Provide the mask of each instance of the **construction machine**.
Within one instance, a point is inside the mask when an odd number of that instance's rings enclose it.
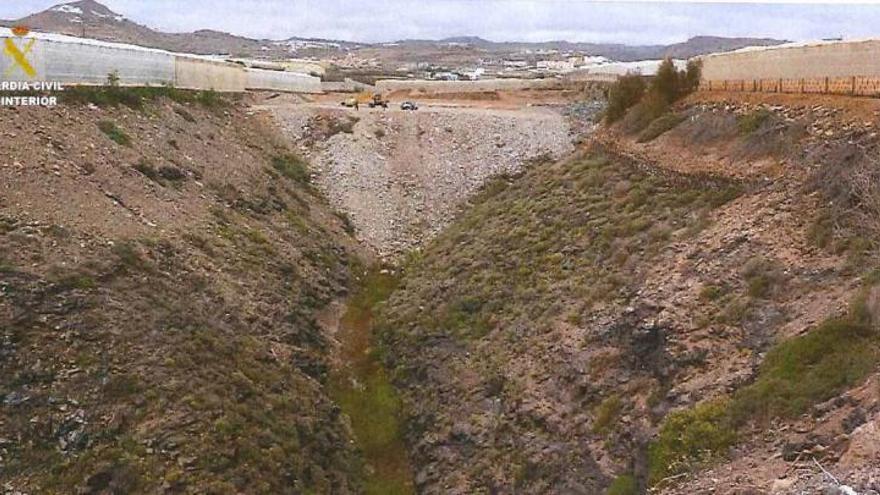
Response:
[[[388,108],[389,101],[383,97],[380,93],[376,93],[372,95],[371,101],[368,104],[370,108],[380,107],[384,108]]]

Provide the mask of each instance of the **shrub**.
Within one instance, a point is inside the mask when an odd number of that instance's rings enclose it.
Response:
[[[108,84],[101,86],[75,86],[65,89],[61,96],[61,101],[70,104],[93,104],[100,107],[115,107],[121,105],[134,109],[141,109],[146,101],[156,100],[160,98],[166,98],[181,104],[198,104],[211,109],[221,108],[227,106],[229,102],[226,98],[213,90],[203,91],[182,90],[170,86],[148,87],[122,87],[118,85],[118,80],[115,84],[108,78]]]
[[[227,101],[220,96],[217,92],[213,90],[201,91],[195,92],[195,102],[209,109],[215,109],[224,107],[227,105]]]
[[[608,106],[606,113],[606,122],[612,123],[627,115],[624,129],[628,132],[637,132],[646,128],[650,123],[664,114],[671,104],[696,89],[700,81],[702,64],[698,61],[689,62],[686,71],[678,71],[671,59],[665,59],[660,65],[656,74],[652,79],[650,85],[646,88],[640,76],[630,75],[619,78],[609,91]],[[670,120],[662,124],[674,126]],[[639,78],[637,82],[632,78]]]
[[[623,130],[628,133],[637,133],[648,127],[650,123],[661,116],[668,111],[669,105],[664,98],[657,91],[649,91],[626,115],[622,123]]]
[[[784,281],[784,276],[780,267],[775,263],[762,257],[756,257],[749,260],[745,265],[743,269],[743,275],[747,284],[749,296],[758,299],[764,299],[773,296]]]
[[[860,382],[874,371],[880,353],[877,331],[872,325],[872,317],[868,309],[866,292],[854,302],[847,316],[828,320],[809,333],[777,343],[767,354],[753,383],[735,392],[732,398],[700,404],[690,409],[672,413],[665,418],[657,438],[649,447],[650,483],[654,485],[666,477],[687,471],[718,458],[736,441],[736,430],[751,421],[767,421],[777,417],[794,418],[808,411],[812,405],[826,401]]]
[[[195,117],[188,111],[185,108],[176,106],[173,111],[179,115],[186,121],[192,123],[196,122]]]
[[[98,122],[98,128],[111,140],[120,145],[127,146],[131,146],[131,140],[129,136],[112,121],[104,120]]]
[[[685,72],[683,73],[682,90],[686,93],[694,92],[698,87],[700,82],[702,70],[702,60],[698,59],[692,59],[687,62]]]
[[[595,414],[595,419],[592,428],[594,433],[604,433],[608,432],[616,420],[622,408],[622,403],[620,397],[616,394],[606,398],[596,407]]]
[[[652,486],[668,477],[695,469],[722,456],[735,442],[737,437],[736,431],[729,421],[728,412],[728,403],[725,399],[701,403],[690,409],[670,413],[664,420],[657,438],[649,447],[649,481]]]
[[[165,165],[158,168],[154,167],[148,160],[142,158],[133,168],[151,180],[161,185],[165,185],[165,181],[175,182],[179,182],[186,179],[186,173],[182,170],[176,167],[169,165]]]
[[[142,158],[133,168],[142,174],[146,177],[156,182],[159,182],[159,177],[158,172],[154,166],[146,159]]]
[[[674,128],[687,118],[683,115],[669,112],[659,117],[650,123],[638,137],[637,142],[642,143],[649,142],[655,139],[664,133]]]
[[[676,69],[674,64],[671,59],[667,58],[659,66],[657,72],[651,82],[650,91],[656,94],[668,105],[672,103],[680,97],[682,93],[682,87],[681,82],[683,78]]]
[[[464,338],[480,338],[488,334],[491,329],[490,323],[486,317],[482,315],[483,301],[472,297],[465,297],[456,300],[447,307],[445,314],[441,322],[442,327],[453,331]]]
[[[846,318],[829,320],[807,334],[781,342],[769,351],[761,366],[756,382],[735,393],[731,414],[736,424],[742,424],[752,419],[765,420],[775,417],[794,417],[808,410],[811,405],[827,400],[860,381],[874,369],[878,355],[875,331],[863,320],[851,316]]]
[[[619,77],[609,90],[608,99],[608,106],[605,113],[605,118],[608,123],[613,123],[623,117],[627,110],[640,101],[645,92],[646,86],[642,76],[635,74],[630,74]]]
[[[717,285],[706,285],[701,288],[699,295],[700,299],[706,301],[713,301],[717,300],[723,296],[727,292],[726,287]]]
[[[624,474],[617,477],[608,488],[606,495],[639,495],[638,484],[634,476],[630,474]]]
[[[771,114],[768,110],[760,109],[737,117],[737,123],[740,134],[745,135],[749,135],[756,131],[770,118]]]
[[[166,180],[174,182],[183,181],[186,177],[186,173],[182,170],[176,167],[169,165],[164,165],[158,169],[158,173],[160,177]]]
[[[287,178],[303,184],[308,184],[311,179],[306,163],[300,156],[290,153],[279,155],[272,158],[272,167]]]

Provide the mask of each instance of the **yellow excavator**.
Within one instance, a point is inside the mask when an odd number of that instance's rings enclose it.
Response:
[[[362,92],[353,97],[347,99],[341,103],[341,106],[358,108],[361,105],[366,104],[371,108],[379,107],[388,108],[389,101],[383,97],[380,93],[375,93],[366,91],[368,92]]]
[[[374,93],[372,97],[368,104],[370,108],[381,107],[387,109],[388,107],[389,101],[383,97],[380,93]]]

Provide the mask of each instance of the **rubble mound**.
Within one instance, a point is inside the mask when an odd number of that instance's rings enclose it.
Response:
[[[272,106],[272,111],[289,137],[299,145],[314,165],[317,185],[328,195],[332,205],[348,215],[360,239],[383,257],[394,257],[418,247],[435,236],[454,218],[463,202],[491,177],[504,174],[516,174],[534,159],[557,159],[574,150],[566,119],[558,113],[543,109],[505,110],[424,107],[414,112],[393,111],[339,110],[313,105]]]

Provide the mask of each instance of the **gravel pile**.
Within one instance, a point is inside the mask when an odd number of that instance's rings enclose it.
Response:
[[[322,107],[301,105],[275,108],[274,113],[289,136],[297,142],[312,164],[317,184],[328,196],[333,206],[349,215],[360,239],[384,258],[390,258],[418,247],[448,225],[457,212],[459,205],[493,176],[516,173],[533,159],[544,157],[557,158],[574,150],[567,118],[551,110],[532,108],[518,111],[442,108],[421,109],[416,112],[388,111],[352,111]],[[314,128],[333,118],[343,123],[357,120],[348,132],[336,132],[322,141],[314,140]]]

